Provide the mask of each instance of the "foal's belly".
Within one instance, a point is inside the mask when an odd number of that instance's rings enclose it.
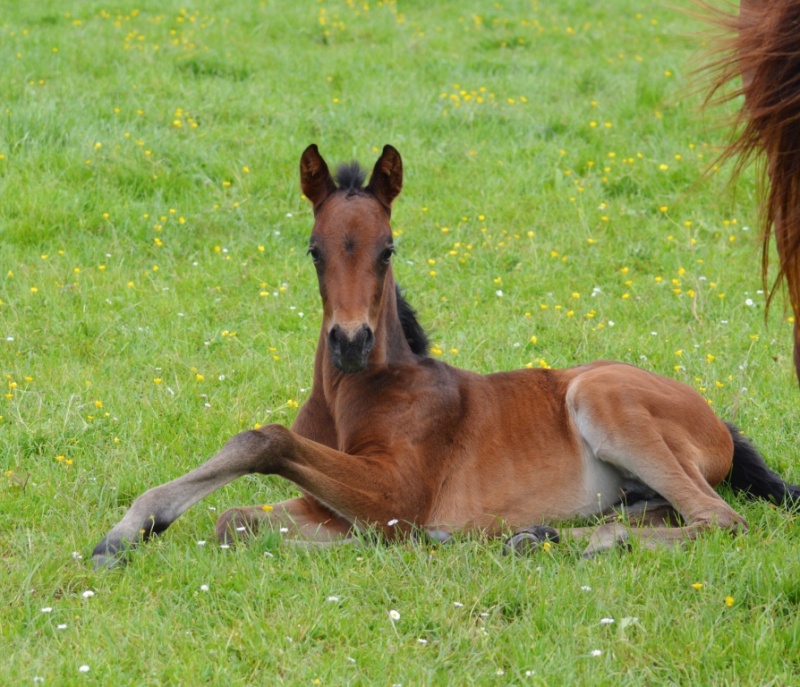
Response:
[[[589,455],[585,459],[584,479],[582,487],[583,499],[583,504],[574,515],[578,517],[586,517],[602,513],[621,501],[623,487],[630,481],[615,467],[598,459],[593,455]]]
[[[481,474],[465,472],[449,481],[429,517],[426,527],[450,532],[462,530],[498,534],[505,529],[545,523],[552,523],[599,514],[621,501],[623,488],[631,482],[616,468],[599,460],[592,454],[577,456],[573,454],[565,461],[514,461],[504,466],[495,463],[495,470]]]

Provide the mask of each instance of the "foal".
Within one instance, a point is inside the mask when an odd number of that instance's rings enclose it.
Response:
[[[215,527],[221,541],[265,527],[286,528],[290,539],[321,543],[344,541],[355,529],[372,528],[390,539],[418,528],[443,539],[456,529],[497,535],[508,529],[526,528],[509,541],[513,548],[525,548],[531,541],[558,536],[546,523],[598,515],[634,496],[659,496],[680,515],[686,526],[627,528],[610,523],[594,533],[585,552],[588,556],[632,535],[648,543],[688,540],[707,527],[746,528],[745,521],[712,488],[729,476],[733,487],[763,498],[793,502],[800,498],[800,489],[777,478],[739,432],[719,420],[702,397],[688,386],[625,364],[603,361],[563,370],[526,369],[483,376],[428,358],[425,335],[395,284],[392,265],[391,205],[403,186],[400,153],[386,145],[365,188],[363,172],[356,165],[340,168],[336,184],[315,144],[304,151],[300,163],[301,187],[313,206],[315,219],[308,250],[317,272],[323,314],[310,394],[290,429],[275,424],[237,434],[210,460],[182,477],[143,493],[93,552],[96,565],[110,565],[140,541],[163,531],[195,502],[237,478],[252,473],[281,475],[299,486],[304,495],[269,507],[232,508],[223,514]]]

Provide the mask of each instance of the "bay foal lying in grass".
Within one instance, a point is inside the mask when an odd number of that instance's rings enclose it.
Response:
[[[305,494],[267,509],[256,507],[228,509],[217,522],[217,535],[222,541],[263,528],[288,528],[288,538],[321,544],[345,540],[357,529],[376,530],[390,539],[419,528],[442,538],[454,531],[477,531],[491,535],[522,528],[509,542],[521,550],[539,539],[558,537],[546,524],[602,514],[625,499],[652,498],[678,512],[685,525],[629,528],[610,522],[591,534],[586,556],[611,547],[631,535],[649,543],[683,541],[710,527],[745,528],[746,523],[712,488],[729,477],[733,488],[780,502],[799,500],[800,490],[781,481],[739,433],[718,419],[698,392],[685,385],[626,364],[602,361],[562,370],[528,369],[482,376],[427,357],[427,337],[395,284],[392,265],[391,206],[402,187],[402,161],[396,149],[386,145],[365,188],[363,172],[355,164],[340,168],[336,182],[314,144],[303,153],[300,164],[301,188],[313,205],[315,219],[308,252],[317,272],[323,315],[310,394],[290,429],[276,424],[237,434],[209,461],[185,475],[141,495],[93,552],[97,565],[111,565],[140,541],[161,532],[198,500],[247,473],[277,474],[297,484]],[[651,504],[649,521],[664,525],[663,511]]]

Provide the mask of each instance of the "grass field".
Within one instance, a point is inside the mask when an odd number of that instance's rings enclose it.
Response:
[[[765,323],[752,170],[731,191],[727,171],[704,177],[726,135],[723,112],[701,113],[693,71],[705,58],[700,24],[671,3],[473,1],[454,3],[323,0],[299,3],[247,0],[72,2],[6,2],[0,12],[0,368],[0,553],[2,584],[0,684],[90,685],[571,685],[788,685],[800,683],[800,534],[797,517],[772,506],[730,498],[752,525],[744,537],[713,533],[679,551],[617,553],[584,563],[568,544],[525,560],[503,557],[500,543],[468,536],[445,546],[407,545],[301,551],[268,536],[243,549],[220,550],[213,540],[214,516],[229,506],[276,502],[298,492],[279,478],[246,478],[207,498],[120,570],[95,572],[87,562],[92,548],[138,494],[199,464],[239,430],[270,422],[290,423],[307,394],[320,319],[316,279],[305,253],[312,214],[298,187],[298,156],[313,141],[329,162],[356,158],[371,166],[385,142],[399,148],[405,162],[405,190],[395,205],[396,275],[432,336],[434,356],[479,371],[574,364],[603,357],[631,362],[698,387],[721,416],[743,426],[779,473],[798,483],[798,392],[791,368],[789,320],[779,297]]]

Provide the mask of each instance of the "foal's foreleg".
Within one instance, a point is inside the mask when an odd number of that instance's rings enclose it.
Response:
[[[367,524],[381,528],[388,535],[403,530],[426,514],[430,504],[430,495],[410,466],[403,476],[394,461],[388,457],[357,456],[346,454],[300,436],[280,425],[270,425],[259,429],[240,433],[227,442],[220,452],[203,465],[169,483],[152,489],[136,499],[123,518],[96,547],[93,555],[96,565],[112,564],[117,554],[164,530],[187,509],[205,496],[247,473],[276,474],[291,480],[339,516],[337,528],[344,522]]]
[[[308,496],[303,496],[267,506],[237,507],[226,510],[217,521],[215,529],[218,540],[222,543],[228,543],[246,538],[257,533],[262,527],[281,532],[285,541],[297,544],[324,546],[347,542],[352,530],[352,524],[329,510]]]
[[[206,496],[239,477],[256,472],[265,472],[268,463],[269,445],[254,432],[244,432],[231,438],[219,453],[202,465],[188,473],[166,484],[150,489],[135,500],[123,518],[94,549],[93,558],[96,567],[114,565],[120,553],[135,547],[137,543],[163,531],[190,507]]]

